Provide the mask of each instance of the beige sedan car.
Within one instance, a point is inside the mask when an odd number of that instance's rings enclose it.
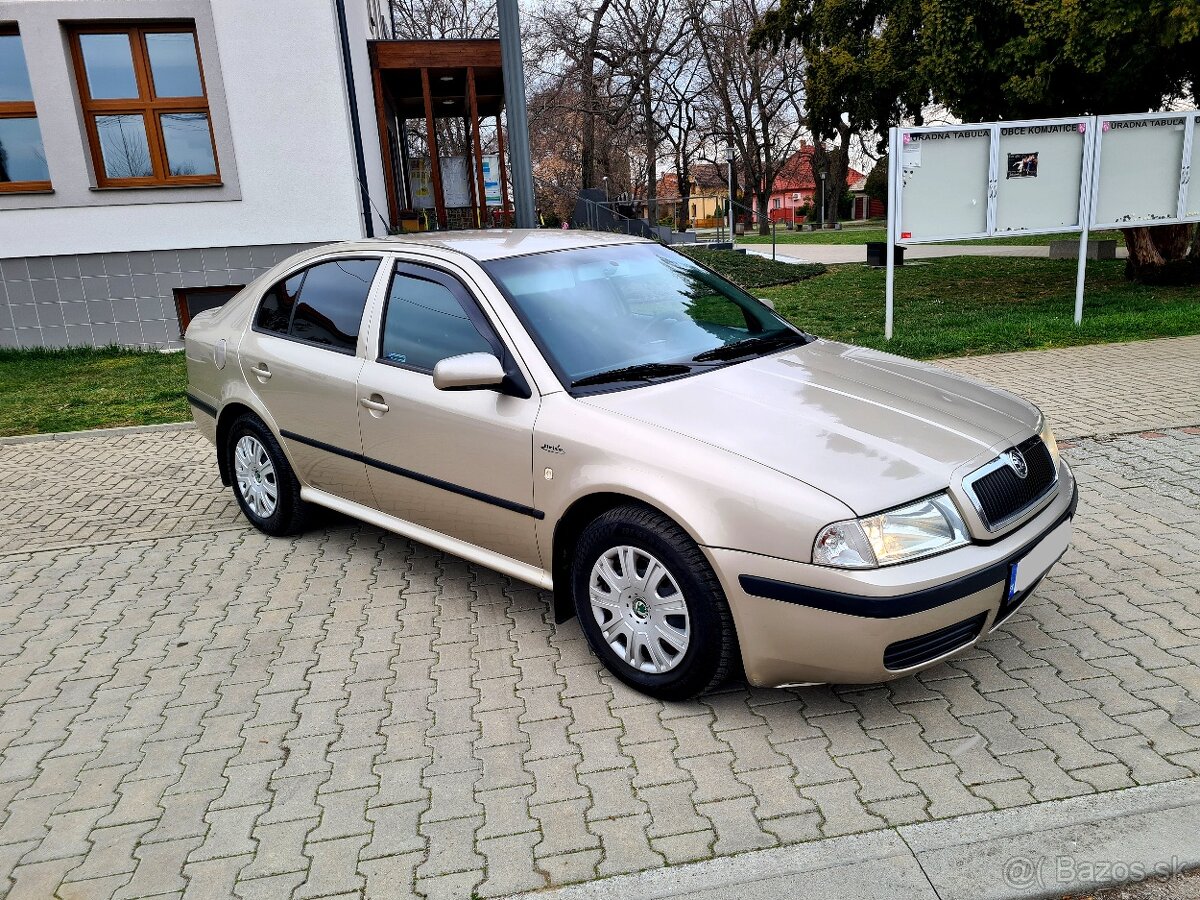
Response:
[[[220,309],[197,315],[186,332],[189,398],[198,427],[216,446],[220,471],[250,522],[273,536],[299,531],[311,506],[328,507],[551,591],[557,622],[576,616],[592,648],[616,676],[644,692],[671,700],[711,689],[740,666],[754,685],[880,681],[922,669],[970,646],[1013,614],[1068,546],[1077,497],[1074,480],[1039,409],[1016,397],[912,360],[815,338],[780,318],[768,305],[669,248],[624,236],[574,231],[450,232],[334,245],[302,252],[263,275]]]

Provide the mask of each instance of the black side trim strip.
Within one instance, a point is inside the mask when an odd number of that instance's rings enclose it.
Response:
[[[545,512],[503,498],[488,494],[407,469],[292,432],[281,429],[282,437],[337,455],[363,463],[369,466],[441,489],[540,520],[545,518]]]
[[[872,597],[849,594],[748,575],[738,576],[742,589],[752,595],[827,611],[874,619],[890,619],[918,613],[950,603],[998,583],[1007,583],[1009,566],[1024,554],[1027,547],[1040,540],[1066,520],[1073,517],[1078,503],[1078,489],[1076,485],[1069,507],[1035,539],[1008,557],[981,570],[934,587],[892,596]]]
[[[205,413],[211,417],[216,418],[218,412],[217,408],[201,400],[187,392],[186,397],[189,404]]]

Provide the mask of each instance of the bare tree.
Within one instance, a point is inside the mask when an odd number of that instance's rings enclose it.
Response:
[[[704,96],[708,99],[711,135],[714,141],[726,141],[734,148],[744,177],[745,190],[755,197],[760,233],[769,233],[768,202],[778,174],[802,145],[804,134],[803,62],[796,50],[786,48],[778,52],[751,48],[747,39],[765,10],[764,0],[720,0],[717,4],[703,0],[687,0],[689,21],[702,54],[707,74]]]
[[[385,24],[392,39],[408,40],[493,38],[499,33],[496,3],[485,0],[391,0],[388,4],[388,20]]]
[[[674,0],[613,0],[611,29],[605,49],[613,70],[628,99],[642,144],[646,169],[646,215],[651,225],[657,222],[657,193],[658,165],[667,128],[665,121],[667,109],[661,89],[661,70],[688,36],[687,22]]]
[[[699,100],[703,84],[702,67],[699,57],[682,51],[667,59],[661,71],[659,91],[662,96],[666,123],[664,136],[672,151],[673,164],[679,196],[679,209],[676,226],[680,230],[685,230],[690,221],[690,196],[693,165],[701,154],[705,137]]]
[[[540,204],[570,209],[579,190],[599,186],[601,181],[616,194],[634,191],[630,176],[634,166],[628,151],[631,141],[631,97],[615,71],[610,38],[612,0],[559,0],[536,7],[525,19],[527,82],[531,85],[529,113],[535,177],[545,196],[539,195]]]

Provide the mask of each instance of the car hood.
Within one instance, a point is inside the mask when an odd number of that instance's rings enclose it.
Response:
[[[698,375],[639,388],[582,398],[582,402],[734,452],[798,479],[841,500],[859,515],[887,509],[947,488],[964,463],[983,462],[1037,429],[1039,414],[1035,407],[1019,398],[927,364],[853,346],[820,340],[790,351],[731,365]]]

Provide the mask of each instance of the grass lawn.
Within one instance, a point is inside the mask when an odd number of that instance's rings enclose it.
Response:
[[[1200,290],[1195,286],[1150,288],[1125,281],[1123,261],[1089,262],[1082,326],[1073,325],[1076,261],[1033,258],[953,257],[912,263],[896,269],[895,336],[891,343],[884,340],[884,271],[859,264],[831,266],[828,273],[795,284],[761,289],[761,294],[775,301],[778,311],[799,326],[824,337],[874,347],[916,358],[967,355],[1200,334]]]
[[[780,228],[777,232],[777,243],[800,244],[861,244],[886,241],[886,229],[882,227],[869,228],[857,227],[847,227],[840,231],[788,232]],[[1078,234],[1048,234],[1043,235],[998,237],[965,242],[970,244],[1001,245],[1044,246],[1055,240],[1078,240]],[[1120,231],[1091,232],[1090,239],[1116,239],[1119,246],[1124,246],[1123,236]],[[771,244],[771,237],[754,234],[736,238],[736,243]]]
[[[799,326],[824,337],[878,348],[913,357],[928,358],[1200,334],[1200,290],[1195,286],[1169,288],[1137,286],[1124,281],[1122,260],[1089,263],[1083,326],[1073,326],[1075,261],[1031,258],[949,257],[906,265],[896,270],[896,337],[891,343],[883,340],[884,271],[859,264],[802,266],[721,251],[691,251],[697,258],[761,296],[772,298],[780,312]],[[184,355],[111,349],[53,351],[0,350],[0,435],[64,431],[188,420]]]
[[[115,349],[78,349],[62,350],[0,350],[0,435],[59,432],[95,428],[183,421],[190,417],[184,394],[187,382],[183,353],[162,353]]]

